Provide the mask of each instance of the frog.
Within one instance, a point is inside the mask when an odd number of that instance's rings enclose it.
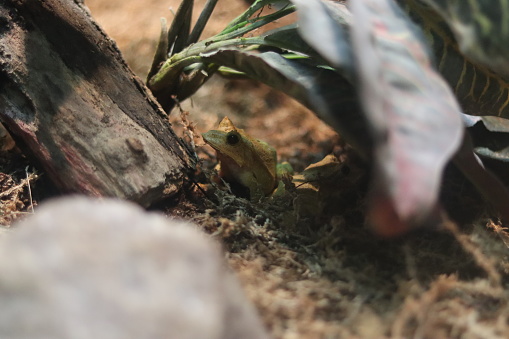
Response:
[[[299,216],[314,216],[321,215],[324,208],[327,203],[335,193],[336,182],[340,180],[341,170],[342,164],[334,154],[328,154],[321,160],[308,166],[300,173],[293,176],[292,180],[296,188],[296,196],[294,200],[294,206]]]
[[[204,141],[216,151],[220,165],[219,176],[229,182],[234,182],[246,187],[249,191],[250,200],[259,200],[263,197],[270,196],[284,187],[281,180],[283,176],[289,177],[293,174],[290,164],[286,163],[278,165],[276,150],[266,142],[252,137],[245,133],[244,129],[236,128],[232,122],[228,117],[224,117],[216,129],[207,132],[202,134]]]

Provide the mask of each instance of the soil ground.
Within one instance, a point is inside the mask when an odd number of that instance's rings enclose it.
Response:
[[[230,80],[214,77],[189,100],[182,103],[182,113],[176,108],[170,117],[179,133],[190,132],[181,126],[186,121],[192,122],[199,133],[214,128],[224,115],[251,135],[266,141],[277,149],[280,160],[290,162],[297,172],[331,153],[338,157],[340,170],[331,186],[328,201],[319,206],[321,212],[295,214],[288,199],[267,200],[254,204],[220,189],[212,193],[211,199],[196,199],[196,192],[183,197],[179,203],[156,206],[168,213],[193,220],[224,244],[230,265],[234,269],[272,336],[279,339],[313,338],[509,338],[509,263],[508,236],[482,204],[476,193],[452,167],[447,170],[442,200],[453,220],[434,230],[423,230],[395,240],[383,240],[374,236],[364,221],[365,196],[369,182],[369,169],[333,130],[296,102],[263,85],[248,80]],[[175,0],[85,0],[93,16],[118,45],[131,68],[144,80],[148,70],[159,33],[159,18],[164,15],[171,23],[172,13],[180,3]],[[31,211],[31,206],[51,194],[51,184],[44,182],[44,173],[35,174],[27,160],[11,151],[0,160],[0,201],[2,209],[0,224],[8,226],[15,219]],[[247,6],[242,0],[220,0],[205,35],[216,33]],[[200,179],[213,170],[215,153],[196,137],[196,150],[202,160]],[[205,2],[200,0],[196,2],[195,18]]]

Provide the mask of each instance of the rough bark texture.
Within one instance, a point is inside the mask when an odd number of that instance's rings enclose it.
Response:
[[[144,85],[128,68],[113,41],[105,35],[78,1],[54,0],[8,0],[0,3],[0,118],[11,132],[36,157],[55,184],[64,191],[79,192],[97,196],[113,196],[133,200],[145,205],[177,192],[188,170],[193,166],[194,158],[173,132],[164,114]]]

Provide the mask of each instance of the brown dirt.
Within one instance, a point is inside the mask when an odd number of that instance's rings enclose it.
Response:
[[[478,198],[452,168],[446,175],[455,179],[443,196],[453,216],[463,217],[461,228],[451,222],[436,230],[418,232],[396,240],[377,239],[365,225],[363,210],[369,170],[330,128],[296,102],[260,84],[242,80],[226,80],[218,77],[211,80],[190,99],[182,103],[183,110],[190,112],[186,118],[195,125],[199,133],[214,127],[225,114],[251,135],[268,142],[277,149],[280,159],[289,161],[297,171],[333,152],[341,161],[340,178],[331,184],[329,203],[324,203],[322,213],[316,216],[301,214],[296,218],[288,198],[295,198],[295,192],[289,191],[285,197],[253,204],[219,189],[211,193],[204,206],[199,192],[190,193],[176,205],[160,207],[174,214],[192,219],[224,243],[231,266],[237,273],[248,296],[258,309],[273,338],[509,338],[509,295],[507,288],[509,273],[509,235],[486,215],[464,212],[468,210],[477,211]],[[159,16],[165,16],[171,21],[170,7],[175,10],[180,2],[173,0],[85,0],[92,14],[119,46],[132,69],[143,79],[148,69],[159,32]],[[246,7],[242,0],[221,0],[205,35],[216,32]],[[21,184],[25,173],[17,171],[2,187],[2,192],[17,185],[23,188],[13,201],[21,201],[20,211],[28,206],[26,185]],[[203,158],[203,173],[209,173],[214,161],[213,152],[198,139],[197,153]],[[175,109],[171,118],[177,128],[182,122],[181,115]],[[467,195],[468,207],[456,201]],[[205,1],[196,1],[196,8],[200,9]],[[1,168],[1,173],[12,173],[12,169]],[[477,215],[475,222],[471,222],[471,215]]]

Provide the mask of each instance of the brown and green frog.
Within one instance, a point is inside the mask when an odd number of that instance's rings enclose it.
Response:
[[[309,189],[306,178],[317,181],[321,177],[328,176],[330,172],[340,166],[337,160],[333,155],[328,156],[318,163],[311,165],[299,175],[293,176],[293,170],[289,163],[278,164],[276,150],[267,143],[246,134],[243,129],[236,128],[229,118],[225,117],[220,123],[217,129],[211,130],[202,135],[205,142],[215,149],[220,163],[219,176],[229,182],[237,183],[248,189],[251,200],[256,201],[265,196],[277,195],[284,191],[283,176],[287,178],[287,182],[293,181],[304,193],[304,188]]]
[[[293,171],[288,163],[277,165],[277,154],[275,149],[267,143],[258,139],[251,137],[245,133],[243,129],[236,128],[227,116],[220,123],[217,129],[202,134],[204,141],[216,150],[218,159],[220,162],[220,169],[219,176],[227,181],[240,184],[248,189],[251,200],[258,200],[262,197],[271,195],[279,185],[280,180],[283,175],[292,175]]]

